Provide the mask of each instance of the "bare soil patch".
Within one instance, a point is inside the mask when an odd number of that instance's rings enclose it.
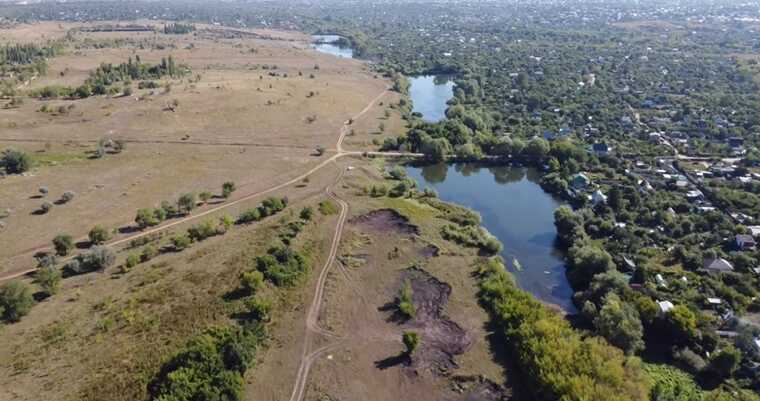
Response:
[[[411,359],[410,369],[417,374],[427,371],[440,375],[445,375],[458,366],[454,357],[463,354],[472,345],[472,339],[461,326],[449,319],[443,312],[451,293],[451,286],[437,279],[424,270],[417,267],[412,267],[402,272],[399,285],[407,280],[411,283],[413,293],[412,300],[416,310],[414,318],[402,325],[404,329],[417,332],[421,337],[419,349],[415,351]]]
[[[361,216],[351,219],[349,223],[356,225],[363,230],[384,234],[394,233],[406,235],[419,235],[419,229],[413,225],[410,224],[408,219],[393,209],[381,209],[373,211]]]

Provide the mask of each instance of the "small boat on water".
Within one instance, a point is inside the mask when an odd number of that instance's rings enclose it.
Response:
[[[517,258],[513,258],[513,260],[512,264],[516,271],[522,271],[523,269],[523,268],[521,264]]]

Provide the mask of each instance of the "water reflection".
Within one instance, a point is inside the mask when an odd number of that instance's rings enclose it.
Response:
[[[408,168],[409,175],[422,187],[432,187],[438,192],[441,199],[469,207],[479,212],[483,218],[483,225],[505,245],[502,256],[521,287],[545,302],[557,305],[571,313],[576,312],[571,300],[573,292],[566,278],[562,254],[555,245],[556,239],[556,230],[553,223],[553,212],[561,204],[539,187],[540,172],[530,169],[505,166],[485,166],[473,163],[461,163],[452,165],[441,164]],[[515,259],[519,261],[522,271],[515,270]]]

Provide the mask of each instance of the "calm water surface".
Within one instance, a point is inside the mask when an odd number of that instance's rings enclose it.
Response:
[[[553,213],[560,203],[541,189],[538,183],[540,176],[538,170],[509,167],[484,167],[469,163],[451,165],[439,164],[419,168],[407,167],[408,174],[422,187],[433,187],[441,199],[469,207],[481,214],[484,226],[504,244],[502,255],[510,271],[514,274],[519,285],[542,301],[557,305],[569,313],[576,313],[571,299],[573,292],[565,276],[565,266],[561,254],[555,246],[556,230],[554,226]],[[514,259],[519,261],[522,270],[515,269]]]
[[[436,122],[445,118],[445,112],[448,106],[446,102],[453,97],[453,90],[454,84],[450,77],[442,76],[425,75],[423,76],[415,76],[409,77],[410,85],[409,93],[413,104],[413,112],[418,112],[422,114],[424,120],[430,122]]]
[[[315,42],[324,42],[322,43],[315,43],[312,45],[317,51],[345,58],[353,58],[353,49],[349,47],[341,47],[336,44],[329,42],[335,42],[341,38],[337,35],[312,35],[312,40]]]

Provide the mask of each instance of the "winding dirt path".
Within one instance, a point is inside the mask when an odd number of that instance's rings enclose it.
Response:
[[[290,180],[264,190],[246,194],[238,198],[220,205],[149,229],[108,242],[104,245],[111,247],[122,245],[134,240],[157,233],[188,222],[193,221],[236,205],[268,194],[297,183],[328,165],[332,162],[344,156],[372,156],[395,157],[422,157],[420,154],[397,152],[376,152],[344,151],[342,145],[345,138],[350,129],[350,122],[358,119],[368,112],[377,101],[389,92],[388,87],[368,103],[366,107],[349,120],[344,122],[339,131],[339,136],[336,146],[336,153],[302,174]],[[30,261],[20,262],[24,259],[29,259],[38,252],[52,251],[52,247],[46,244],[29,249],[9,258],[10,266],[16,261],[20,264],[28,264]],[[27,275],[36,271],[36,266],[9,270],[0,274],[0,282],[9,280]],[[76,240],[77,242],[88,241],[87,236]],[[64,262],[74,257],[70,257],[60,260]],[[124,225],[126,228],[131,222]]]

